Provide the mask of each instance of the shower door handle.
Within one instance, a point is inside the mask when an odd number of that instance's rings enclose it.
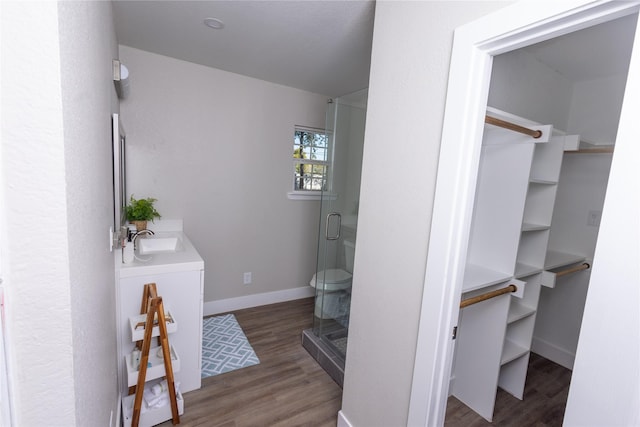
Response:
[[[325,236],[326,240],[337,240],[340,238],[341,220],[341,214],[337,212],[332,212],[327,215],[326,219],[325,232]],[[331,217],[337,217],[338,221],[337,226],[337,233],[334,237],[329,235],[329,231],[330,221]]]

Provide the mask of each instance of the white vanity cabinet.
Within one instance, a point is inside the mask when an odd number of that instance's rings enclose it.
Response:
[[[201,388],[202,327],[204,263],[185,235],[179,232],[182,243],[181,252],[149,255],[140,258],[146,260],[123,265],[119,270],[119,278],[117,286],[117,300],[118,346],[120,377],[120,390],[125,397],[128,393],[125,358],[130,355],[134,347],[129,319],[140,312],[144,285],[148,283],[156,283],[158,295],[162,297],[165,312],[170,312],[178,326],[177,330],[169,335],[170,345],[174,348],[180,359],[180,369],[175,374],[175,379],[180,385],[180,392],[182,393]]]

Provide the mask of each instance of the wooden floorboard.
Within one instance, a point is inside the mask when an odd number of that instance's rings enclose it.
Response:
[[[184,394],[185,412],[180,418],[180,426],[242,427],[247,426],[336,426],[337,414],[341,407],[342,390],[303,348],[301,344],[301,335],[303,330],[311,327],[314,305],[312,298],[242,310],[233,312],[260,360],[260,364],[204,379],[201,389]],[[162,426],[171,426],[172,422],[167,420]]]
[[[220,427],[293,426],[335,427],[342,399],[342,390],[301,346],[301,332],[311,327],[314,305],[311,298],[237,311],[233,312],[260,360],[260,364],[205,379],[201,389],[184,394],[185,412],[181,417],[180,426]],[[491,426],[544,427],[561,426],[571,377],[571,371],[532,353],[523,402],[501,390],[497,392],[493,422],[489,423],[455,398],[448,399],[445,427],[478,427]],[[166,427],[172,426],[171,420],[160,425]]]

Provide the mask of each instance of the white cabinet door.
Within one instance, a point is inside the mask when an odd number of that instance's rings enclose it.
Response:
[[[143,288],[146,283],[156,283],[158,295],[162,297],[165,311],[170,310],[175,318],[177,325],[177,331],[169,335],[169,342],[176,350],[180,358],[180,371],[176,373],[175,378],[180,384],[180,389],[182,393],[201,388],[202,309],[203,291],[202,270],[170,273],[124,278],[120,280],[119,287],[120,303],[120,313],[119,325],[121,345],[121,354],[119,360],[119,364],[123,370],[124,357],[132,351],[134,344],[132,340],[129,325],[129,317],[140,313]]]

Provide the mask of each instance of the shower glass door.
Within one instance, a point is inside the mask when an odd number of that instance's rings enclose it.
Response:
[[[315,305],[313,331],[343,362],[346,355],[351,297],[351,275],[353,271],[353,257],[355,250],[360,182],[366,111],[367,90],[364,90],[332,100],[327,105],[326,127],[330,143],[330,156],[333,164],[328,176],[327,185],[322,194],[320,223],[319,228]]]

